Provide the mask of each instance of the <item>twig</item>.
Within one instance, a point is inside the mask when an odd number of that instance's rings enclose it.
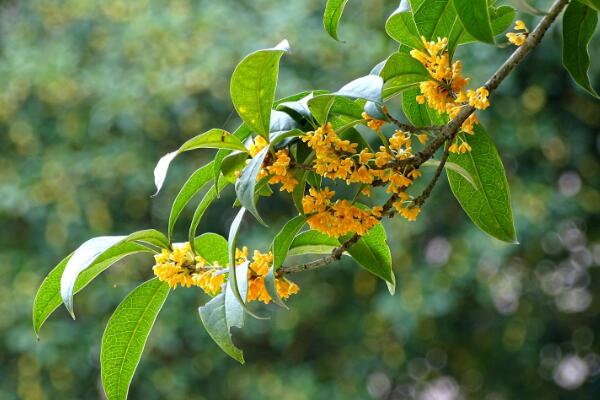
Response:
[[[548,12],[530,33],[524,44],[517,48],[484,85],[491,94],[514,69],[541,41],[547,31],[570,0],[556,0]],[[428,146],[409,160],[408,164],[414,168],[418,168],[422,164],[433,156],[438,149],[448,140],[452,139],[469,116],[475,112],[475,108],[471,106],[465,106],[456,117],[441,128],[440,132]],[[306,264],[291,266],[285,266],[279,269],[278,275],[282,276],[287,274],[305,271],[323,267],[339,259],[341,255],[359,240],[360,236],[356,234],[333,250],[331,254]],[[390,210],[397,199],[396,195],[392,195],[384,205],[383,216]],[[439,166],[428,194],[429,195],[443,168],[444,160]],[[415,128],[397,121],[410,129]],[[443,154],[447,158],[447,151]],[[421,196],[426,193],[427,187]],[[425,129],[420,127],[419,131]]]
[[[384,115],[395,125],[401,130],[405,132],[415,133],[419,132],[430,131],[439,131],[443,129],[443,125],[433,126],[417,127],[413,125],[404,123],[400,121],[394,117],[388,112],[384,110]]]
[[[441,174],[443,170],[449,155],[449,145],[445,150],[440,160],[440,162],[435,172],[434,176],[428,185],[418,197],[413,200],[414,205],[418,207],[422,207],[422,206],[429,197]]]

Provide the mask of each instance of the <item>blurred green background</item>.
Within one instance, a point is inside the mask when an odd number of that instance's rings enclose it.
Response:
[[[574,87],[560,64],[560,30],[556,28],[492,98],[493,107],[480,116],[501,151],[509,177],[520,245],[506,245],[485,236],[472,225],[453,198],[446,181],[439,184],[417,224],[397,219],[386,223],[398,281],[397,295],[390,297],[383,284],[347,260],[317,272],[294,277],[302,292],[290,300],[290,312],[271,307],[262,311],[273,317],[268,321],[251,320],[234,339],[246,352],[247,365],[241,367],[222,353],[203,330],[196,309],[207,299],[196,290],[178,289],[167,301],[148,343],[129,395],[133,399],[409,399],[440,400],[475,399],[597,399],[600,392],[600,103]],[[322,31],[323,0],[128,1],[124,0],[30,0],[0,3],[0,399],[102,399],[99,383],[99,344],[107,318],[126,293],[151,274],[152,258],[138,255],[109,269],[76,298],[77,321],[72,321],[61,307],[45,325],[37,342],[31,326],[31,306],[38,284],[58,261],[89,237],[165,227],[171,200],[194,167],[212,158],[212,151],[200,151],[179,158],[170,171],[164,192],[152,199],[154,162],[192,135],[214,126],[233,130],[237,124],[228,95],[229,76],[237,62],[247,53],[289,39],[293,51],[283,58],[278,98],[306,89],[335,89],[363,74],[397,47],[383,32],[384,21],[398,4],[392,0],[350,1],[339,32],[344,43],[335,42]],[[261,206],[273,228],[247,223],[241,241],[265,251],[275,231],[293,211],[288,199],[278,194]],[[511,51],[473,44],[457,51],[475,85],[482,83]],[[232,218],[230,191],[209,213],[200,230],[224,233]],[[600,60],[592,55],[594,82],[600,83]],[[179,224],[179,239],[184,239],[190,209]],[[600,54],[600,39],[592,42],[591,54]],[[550,1],[537,1],[539,8],[547,8]]]

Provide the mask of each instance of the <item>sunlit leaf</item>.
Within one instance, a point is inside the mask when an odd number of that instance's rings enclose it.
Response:
[[[293,240],[289,248],[288,253],[289,256],[294,256],[308,254],[330,254],[334,248],[338,247],[340,243],[337,239],[315,230],[307,230],[297,235]]]
[[[354,99],[362,99],[378,103],[382,102],[383,81],[381,77],[374,75],[368,75],[354,80],[345,85],[334,94],[341,96],[348,97]]]
[[[284,53],[289,50],[289,43],[285,40],[273,48],[260,50],[245,57],[236,67],[231,78],[230,89],[231,98],[235,108],[241,118],[251,129],[264,137],[268,137],[270,125],[271,110],[273,105],[279,69],[279,61]]]
[[[494,34],[492,27],[490,15],[488,7],[488,0],[453,0],[455,10],[465,30],[471,35],[479,41],[494,44]]]
[[[327,0],[326,6],[323,18],[323,24],[324,28],[329,35],[336,40],[339,40],[337,32],[339,24],[340,19],[344,10],[346,4],[348,0]]]
[[[414,87],[423,81],[429,80],[430,76],[428,72],[422,64],[408,54],[394,53],[387,60],[380,74],[384,81],[383,92],[384,99],[388,99],[392,97],[396,94],[409,88]]]
[[[228,244],[226,239],[222,236],[216,233],[208,232],[199,236],[194,239],[194,244],[195,252],[210,264],[216,262],[221,266],[227,266],[229,262]]]
[[[390,37],[403,45],[410,47],[410,48],[423,49],[423,44],[412,13],[409,1],[407,0],[401,0],[399,6],[386,22],[385,27],[386,32]]]

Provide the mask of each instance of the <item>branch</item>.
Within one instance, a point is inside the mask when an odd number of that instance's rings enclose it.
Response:
[[[484,85],[491,94],[515,68],[541,41],[547,31],[570,0],[556,0],[548,12],[531,32],[523,45],[517,48]],[[439,129],[440,133],[427,147],[410,159],[410,165],[416,168],[432,157],[435,152],[448,140],[452,139],[469,116],[475,112],[475,108],[471,106],[465,106],[455,118]],[[360,236],[356,234],[333,250],[331,254],[308,263],[294,266],[285,266],[279,269],[278,276],[320,268],[325,266],[339,259],[341,255],[359,240]],[[436,175],[430,184],[416,201],[424,195],[423,203],[428,196],[440,175],[448,153],[445,152],[439,167],[436,171]],[[393,203],[397,200],[396,195],[392,195],[384,205],[384,214],[391,209]],[[392,117],[388,113],[386,114],[396,125],[401,124],[404,128],[417,129],[409,125],[403,124]],[[428,130],[423,127],[418,130]]]
[[[384,111],[385,116],[402,131],[407,132],[414,133],[428,131],[440,131],[443,129],[443,125],[437,126],[432,126],[418,127],[409,124],[403,123],[391,115],[388,111]]]
[[[418,197],[413,200],[413,202],[416,206],[421,207],[429,197],[441,174],[443,170],[449,155],[449,147],[447,147],[442,156],[439,164],[435,172],[434,176],[428,185]],[[450,141],[453,139],[449,139]]]

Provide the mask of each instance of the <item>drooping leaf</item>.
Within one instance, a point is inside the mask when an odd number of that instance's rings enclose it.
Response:
[[[214,164],[215,163],[211,162],[206,165],[196,170],[188,179],[182,187],[175,199],[171,208],[168,223],[167,235],[170,241],[172,240],[172,236],[175,224],[181,213],[190,200],[207,184],[212,180]]]
[[[305,218],[302,214],[293,218],[285,224],[283,228],[279,231],[272,242],[271,249],[273,256],[273,261],[268,274],[265,278],[265,286],[269,294],[275,303],[281,306],[285,307],[277,292],[275,283],[276,271],[280,268],[287,256],[290,246],[298,232],[302,229],[306,222]]]
[[[381,77],[374,75],[368,75],[354,80],[345,85],[334,94],[341,96],[348,97],[354,99],[362,99],[378,103],[382,103],[382,99],[383,81]]]
[[[392,270],[392,261],[391,254],[387,240],[387,236],[384,228],[381,224],[377,224],[355,244],[348,249],[349,255],[365,269],[380,278],[387,282],[389,291],[393,294],[395,289],[395,277]]]
[[[39,334],[40,328],[46,320],[62,303],[60,288],[61,277],[68,262],[72,256],[71,254],[54,267],[41,284],[35,296],[33,307],[33,326],[36,334]],[[94,260],[87,269],[80,273],[75,282],[73,290],[73,294],[78,293],[98,275],[113,264],[125,257],[132,254],[143,252],[151,252],[153,251],[144,246],[134,242],[124,242],[113,247]]]
[[[199,314],[204,327],[215,342],[225,353],[242,364],[244,363],[243,352],[233,344],[231,336],[231,327],[242,328],[244,320],[244,313],[242,307],[236,298],[232,286],[232,279],[230,278],[226,284],[224,292],[216,296],[203,306],[199,308]],[[235,281],[239,283],[239,289],[244,299],[246,298],[247,288],[247,274],[248,262],[246,262],[236,268],[236,277]]]
[[[482,42],[493,44],[494,42],[494,35],[488,5],[488,0],[452,0],[454,3],[454,7],[465,30],[476,39]]]
[[[297,235],[292,242],[289,248],[288,253],[289,256],[294,256],[308,254],[330,254],[334,248],[338,247],[340,243],[337,239],[315,230],[307,230]]]
[[[472,185],[474,189],[478,190],[478,187],[473,178],[464,168],[457,164],[453,162],[445,161],[444,168],[451,170],[459,174],[464,178]],[[429,159],[421,165],[424,167],[438,167],[440,163],[440,160]]]
[[[199,236],[194,239],[194,248],[196,253],[203,258],[210,264],[216,262],[222,266],[227,266],[229,262],[228,242],[223,236],[215,233],[209,232]]]
[[[273,105],[279,69],[279,62],[283,54],[289,50],[289,43],[285,40],[272,49],[259,50],[245,57],[236,67],[231,78],[230,89],[231,98],[235,108],[242,120],[254,131],[268,139],[271,111]]]
[[[263,149],[254,157],[250,161],[244,169],[235,184],[235,187],[237,198],[242,206],[254,215],[257,220],[262,224],[266,226],[265,222],[261,218],[256,207],[256,198],[255,196],[257,184],[257,176],[260,171],[263,162],[269,150],[268,146]]]
[[[421,63],[409,55],[401,53],[394,53],[387,60],[380,74],[384,81],[383,92],[383,98],[387,100],[400,92],[415,86],[421,82],[430,79],[429,73]]]
[[[247,307],[245,303],[245,297],[240,290],[244,289],[240,287],[237,277],[235,273],[236,267],[235,263],[236,259],[235,255],[237,246],[237,240],[239,229],[245,213],[246,209],[242,207],[232,222],[230,227],[228,239],[229,261],[229,276],[228,285],[230,285],[233,298],[243,307],[244,311],[258,319],[265,319],[251,312]]]
[[[192,246],[192,250],[194,250],[194,240],[196,233],[197,228],[205,212],[208,208],[218,196],[218,195],[225,187],[229,185],[229,182],[225,181],[220,181],[218,188],[214,185],[209,189],[200,202],[197,207],[195,211],[189,228],[188,237],[188,241]]]
[[[306,182],[310,171],[299,171],[294,175],[298,181],[298,183],[293,190],[292,195],[293,202],[295,206],[299,213],[303,214],[304,213],[303,209],[302,200],[305,194],[306,186]]]
[[[158,194],[164,182],[170,164],[176,156],[184,152],[201,148],[212,148],[219,149],[238,150],[246,152],[248,151],[240,139],[240,138],[221,129],[212,129],[187,141],[177,150],[169,153],[162,157],[157,164],[154,170],[155,183],[157,190],[154,196]]]
[[[465,169],[474,180],[478,189],[476,189],[460,174],[451,170],[446,170],[452,191],[464,210],[473,222],[482,230],[497,239],[511,243],[516,243],[516,236],[513,219],[508,183],[505,175],[505,171],[497,151],[490,137],[481,125],[476,125],[474,135],[468,135],[465,139],[473,150],[463,154],[450,154],[448,160]]]
[[[109,320],[103,335],[100,358],[102,383],[107,400],[126,400],[128,393],[129,387],[145,346],[148,337],[158,315],[169,293],[169,287],[166,283],[154,278],[142,284],[133,290],[119,305]]]
[[[144,243],[152,244],[160,248],[169,248],[169,241],[167,237],[161,232],[157,230],[153,229],[148,229],[135,232],[127,236],[127,241],[136,241]]]
[[[339,24],[340,19],[344,10],[346,4],[348,0],[327,0],[326,6],[323,18],[323,25],[326,32],[334,39],[339,40],[337,32]]]
[[[408,48],[423,49],[423,44],[420,37],[420,34],[415,22],[409,1],[407,0],[401,0],[398,9],[387,19],[385,26],[385,30],[390,37],[401,44],[410,47]]]
[[[276,107],[279,110],[283,110],[287,109],[291,110],[295,112],[304,118],[309,119],[311,114],[308,106],[308,102],[314,97],[314,93],[311,92],[310,94],[299,100],[295,101],[290,101],[282,103]]]
[[[600,0],[578,0],[582,3],[587,5],[595,10],[600,12]]]
[[[598,98],[598,95],[592,86],[589,79],[588,72],[590,64],[590,60],[588,52],[588,44],[596,28],[598,17],[596,11],[582,3],[575,1],[571,1],[568,5],[563,17],[563,47],[562,52],[563,64],[575,82],[593,96]]]

